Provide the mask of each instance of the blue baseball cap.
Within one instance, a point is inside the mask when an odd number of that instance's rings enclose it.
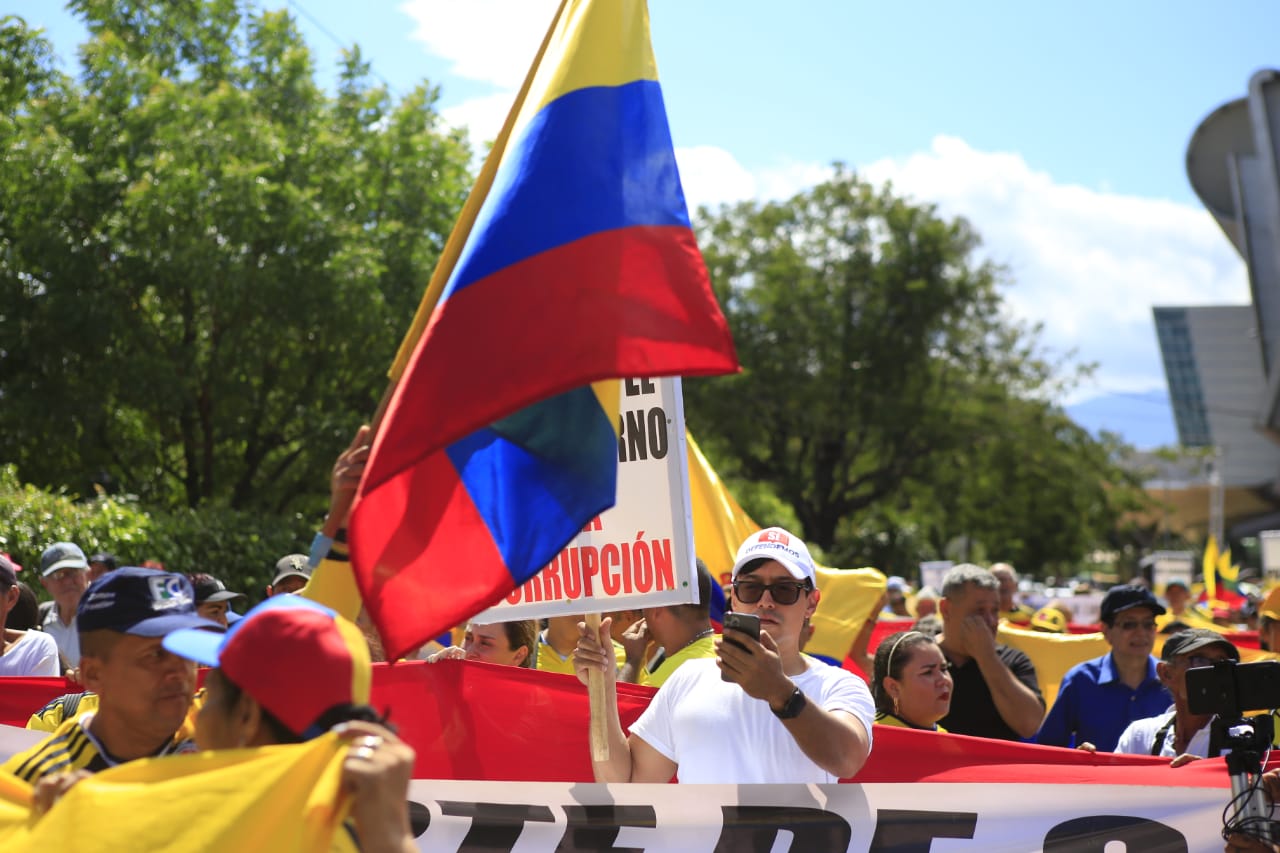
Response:
[[[195,595],[190,583],[183,575],[136,567],[123,567],[107,573],[92,582],[82,597],[77,610],[77,628],[79,632],[107,630],[145,637],[160,637],[179,628],[204,628],[222,632],[222,626],[197,615],[195,611]]]
[[[1166,609],[1159,603],[1149,589],[1144,586],[1134,585],[1118,585],[1109,589],[1101,602],[1100,613],[1102,621],[1108,623],[1119,613],[1132,608],[1141,607],[1151,610],[1154,615],[1162,615],[1166,613]]]

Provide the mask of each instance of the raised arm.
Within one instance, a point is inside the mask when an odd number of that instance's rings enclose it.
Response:
[[[333,541],[300,594],[335,610],[346,618],[354,621],[360,613],[362,601],[346,552],[346,546],[340,535],[345,529],[356,490],[368,459],[372,437],[371,428],[366,425],[360,427],[350,444],[338,457],[331,472],[330,491],[331,495],[330,506],[321,533],[323,537]]]
[[[668,782],[676,774],[677,766],[642,739],[634,736],[628,738],[622,730],[618,707],[616,672],[616,662],[610,632],[611,618],[604,618],[597,632],[593,632],[583,623],[579,623],[580,638],[574,653],[574,667],[580,681],[586,684],[590,670],[597,670],[603,675],[605,687],[605,706],[602,710],[610,756],[604,761],[593,760],[594,777],[597,782],[611,783],[622,782]],[[592,726],[599,724],[593,708]]]
[[[1038,691],[1029,685],[1037,683],[1034,667],[1025,657],[1016,674],[1000,658],[994,635],[978,615],[969,615],[961,624],[964,646],[972,655],[977,663],[990,692],[997,710],[1003,720],[1022,738],[1031,738],[1036,734],[1045,716],[1044,702]]]
[[[840,778],[851,778],[862,768],[870,754],[871,738],[863,723],[853,714],[840,710],[827,710],[818,705],[813,697],[806,696],[799,714],[781,721],[803,753],[825,771]],[[740,685],[748,695],[767,702],[775,714],[788,704],[800,701],[792,698],[799,688],[784,674],[776,643],[766,630],[758,643],[745,635],[731,644],[717,638],[721,669],[727,679]]]

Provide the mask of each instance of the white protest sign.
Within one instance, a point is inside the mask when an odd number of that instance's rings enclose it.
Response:
[[[942,580],[948,570],[954,565],[953,561],[946,560],[920,562],[919,566],[921,579],[921,588],[928,586],[940,593],[942,588]]]
[[[529,783],[413,780],[409,789],[417,848],[424,851],[509,851],[519,853],[603,850],[707,852],[724,851],[810,851],[864,853],[911,851],[994,853],[1075,853],[1082,851],[1221,851],[1221,818],[1230,788],[1149,788],[1132,785],[911,783],[818,785],[697,785]]]
[[[682,396],[680,378],[622,381],[617,504],[594,520],[547,566],[504,600],[473,618],[480,623],[611,611],[697,602],[697,594]]]

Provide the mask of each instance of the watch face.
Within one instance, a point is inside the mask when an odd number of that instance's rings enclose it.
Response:
[[[775,715],[781,719],[788,719],[796,717],[803,709],[806,703],[806,698],[804,693],[797,687],[780,710],[774,711]]]

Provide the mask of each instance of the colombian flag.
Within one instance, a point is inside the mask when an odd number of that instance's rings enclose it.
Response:
[[[683,195],[650,43],[647,8],[642,0],[564,0],[460,218],[391,372],[399,381],[390,399],[351,514],[351,558],[361,593],[391,655],[398,656],[492,604],[541,569],[588,521],[615,502],[618,401],[616,378],[721,374],[738,369],[732,342],[696,244]]]
[[[1199,601],[1211,610],[1241,608],[1248,600],[1238,590],[1239,565],[1233,564],[1230,547],[1220,549],[1214,535],[1209,535],[1203,559],[1204,590]]]

